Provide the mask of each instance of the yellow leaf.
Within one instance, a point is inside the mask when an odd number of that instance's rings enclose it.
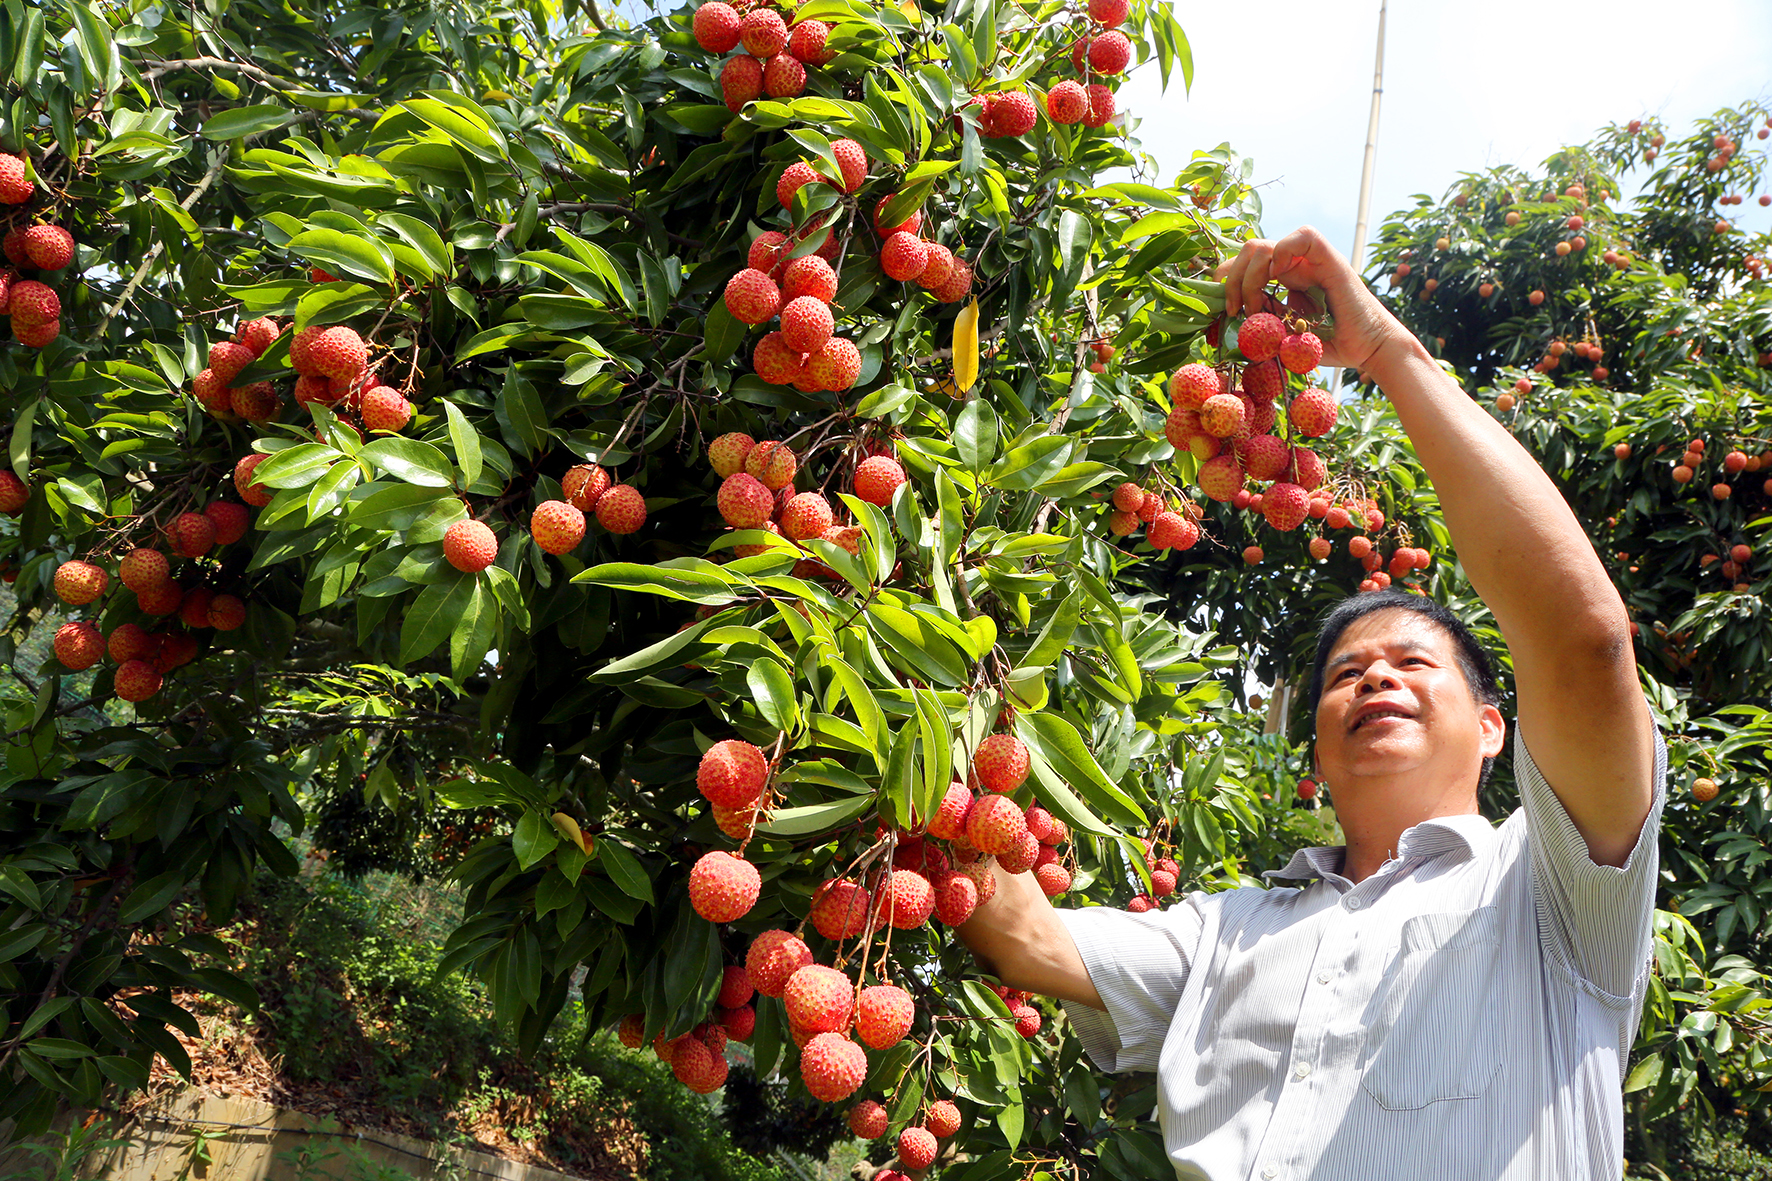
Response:
[[[557,830],[564,836],[575,843],[582,851],[588,855],[590,850],[587,840],[576,821],[570,816],[563,812],[557,812],[552,815],[552,821]]]
[[[977,380],[979,360],[978,305],[975,297],[957,315],[954,323],[953,342],[954,383],[962,392],[969,391]]]
[[[916,0],[902,0],[898,7],[903,15],[915,25],[921,22],[921,13]]]

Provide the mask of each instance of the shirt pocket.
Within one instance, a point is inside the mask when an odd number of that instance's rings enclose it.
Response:
[[[1414,1110],[1442,1100],[1476,1098],[1493,1082],[1500,1065],[1497,1000],[1500,993],[1499,920],[1496,906],[1415,916],[1404,922],[1397,952],[1369,1003],[1362,1083],[1366,1091],[1386,1110]]]

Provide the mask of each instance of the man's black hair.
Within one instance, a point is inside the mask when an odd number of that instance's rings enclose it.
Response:
[[[1308,703],[1314,719],[1324,686],[1325,666],[1341,634],[1355,621],[1383,610],[1406,610],[1428,619],[1452,638],[1457,661],[1474,701],[1499,707],[1502,695],[1490,658],[1466,624],[1444,606],[1424,596],[1392,589],[1361,593],[1340,601],[1327,615],[1321,625],[1308,684]],[[1493,757],[1484,757],[1477,789],[1487,784],[1495,761]]]

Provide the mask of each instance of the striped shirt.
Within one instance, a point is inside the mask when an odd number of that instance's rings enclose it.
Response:
[[[1582,1181],[1620,1177],[1623,1157],[1622,1080],[1647,987],[1667,750],[1657,734],[1653,806],[1624,868],[1597,865],[1561,803],[1535,767],[1516,726],[1515,767],[1523,804],[1497,828],[1476,814],[1429,819],[1402,833],[1396,857],[1358,885],[1341,876],[1343,848],[1309,847],[1267,878],[1308,882],[1302,889],[1253,887],[1191,895],[1165,910],[1136,914],[1103,907],[1059,910],[1107,1010],[1065,1006],[1092,1060],[1105,1071],[1155,1071],[1165,1148],[1182,1181],[1346,1181],[1392,1177],[1420,1181]]]

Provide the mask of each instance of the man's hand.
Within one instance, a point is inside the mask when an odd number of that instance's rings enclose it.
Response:
[[[1216,273],[1226,285],[1226,314],[1234,316],[1244,311],[1281,310],[1265,288],[1275,280],[1290,288],[1290,309],[1309,318],[1321,313],[1306,292],[1315,286],[1326,293],[1334,321],[1334,332],[1324,340],[1324,363],[1361,371],[1387,342],[1411,335],[1370,292],[1342,255],[1313,227],[1304,226],[1276,241],[1254,240],[1246,243],[1234,259],[1218,267]]]

